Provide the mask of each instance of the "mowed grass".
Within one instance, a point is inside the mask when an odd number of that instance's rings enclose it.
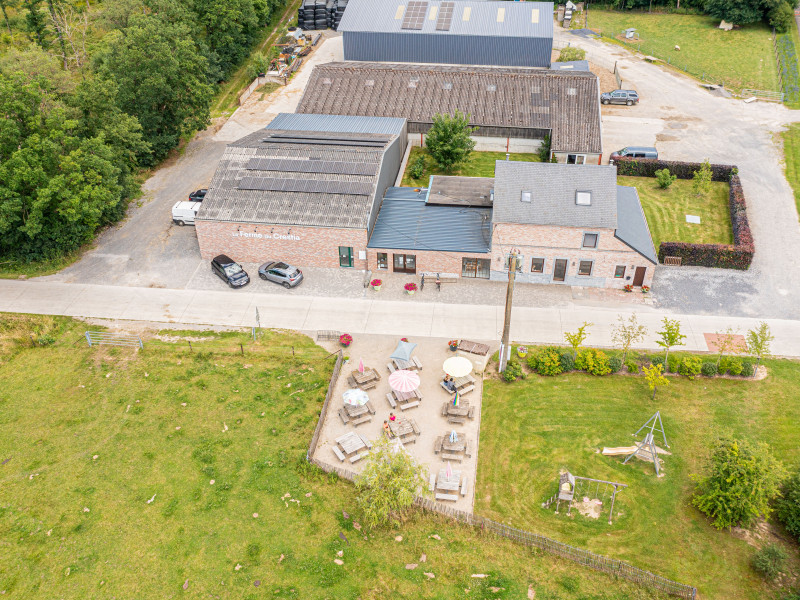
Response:
[[[449,175],[475,177],[495,177],[495,164],[497,160],[506,160],[506,152],[495,152],[473,151],[465,163],[450,173],[446,173],[438,167],[426,148],[412,147],[402,181],[402,186],[409,187],[428,187],[430,175]],[[422,177],[416,179],[412,177],[410,171],[411,167],[420,155],[425,160],[425,171]],[[537,153],[510,153],[510,160],[515,161],[536,162],[540,161]]]
[[[724,182],[712,182],[710,192],[705,196],[698,196],[694,193],[692,180],[677,179],[668,189],[660,189],[654,178],[642,177],[618,177],[618,184],[637,188],[656,251],[658,251],[661,242],[680,242],[710,244],[733,244],[732,230],[729,213],[729,185]],[[686,222],[686,215],[700,216],[701,224],[696,224]]]
[[[774,597],[750,565],[755,549],[731,532],[714,530],[703,515],[690,505],[694,485],[690,476],[702,472],[709,445],[717,434],[726,432],[768,442],[774,454],[795,470],[800,460],[796,416],[800,410],[800,365],[794,361],[768,361],[769,377],[761,381],[689,379],[670,377],[671,384],[659,389],[654,403],[643,378],[617,375],[599,378],[579,373],[548,378],[533,375],[509,385],[495,378],[484,383],[476,512],[584,548],[621,559],[699,589],[700,597],[729,600]],[[541,508],[541,504],[556,491],[559,469],[567,469],[575,475],[629,484],[616,497],[614,524],[608,525],[608,497],[600,520],[582,516],[573,509],[571,517]],[[635,432],[659,409],[672,454],[664,458],[664,477],[657,478],[652,464],[635,459],[623,466],[624,457],[602,456],[602,447],[633,446]],[[790,547],[794,572],[798,571],[797,546]],[[588,495],[594,497],[594,485]]]
[[[303,335],[268,333],[254,346],[245,335],[168,331],[163,341],[146,339],[144,351],[86,347],[81,338],[86,326],[63,318],[0,315],[8,341],[0,360],[0,590],[10,598],[106,598],[455,599],[523,599],[531,585],[538,600],[590,598],[612,600],[653,598],[651,592],[431,515],[415,512],[400,529],[357,530],[352,523],[359,519],[352,486],[309,466],[305,457],[334,361]],[[28,330],[58,335],[55,345],[30,347]],[[418,569],[406,570],[407,563],[419,563]],[[334,564],[340,550],[344,565]]]
[[[781,133],[781,137],[783,142],[784,156],[784,168],[786,177],[793,190],[798,213],[800,215],[800,123],[795,123],[789,125],[786,131]]]
[[[774,91],[779,90],[777,70],[770,30],[762,23],[749,24],[729,32],[718,29],[719,21],[703,15],[655,14],[609,11],[592,8],[589,13],[589,27],[600,31],[606,36],[619,35],[623,29],[633,27],[637,29],[641,40],[620,43],[624,46],[669,61],[675,67],[714,83],[724,83],[726,87],[734,89],[751,88]],[[680,47],[679,52],[674,49],[675,45]]]

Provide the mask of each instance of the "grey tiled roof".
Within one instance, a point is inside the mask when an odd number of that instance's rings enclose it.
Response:
[[[586,71],[557,71],[540,69],[355,62],[335,62],[315,66],[297,111],[301,113],[405,117],[409,122],[429,124],[436,113],[453,113],[456,109],[471,116],[471,124],[478,126],[552,130],[551,148],[555,151],[602,153],[602,146],[598,79],[593,73]]]
[[[408,0],[350,0],[337,30],[344,32],[359,31],[408,34],[464,35],[500,37],[538,37],[553,38],[553,3],[541,2],[520,2],[459,0],[455,4],[447,30],[436,28],[441,22],[442,2],[438,0],[429,0],[419,29],[403,29],[402,25],[408,8]],[[498,8],[504,9],[503,20],[498,22]],[[402,18],[396,18],[399,6],[403,6]],[[468,9],[467,20],[464,20],[464,8]]]
[[[353,117],[333,115],[285,113],[280,113],[265,128],[269,130],[275,129],[328,132],[390,134],[399,135],[403,132],[404,118],[373,117],[363,116]]]
[[[612,166],[520,162],[497,160],[495,170],[495,188],[493,222],[615,229],[617,225],[617,201],[616,168]],[[576,204],[576,191],[591,191],[591,205],[585,206]],[[531,202],[521,202],[521,191],[531,191]]]
[[[266,129],[258,131],[230,144],[221,158],[197,217],[201,220],[353,228],[367,228],[376,192],[376,186],[385,150],[398,136],[385,133],[347,133],[347,127],[335,128],[324,131],[306,131],[294,129]],[[270,135],[324,139],[324,144],[293,142],[284,138],[284,142],[270,141]],[[348,141],[359,140],[378,143],[378,147],[346,145]],[[378,130],[393,130],[395,125],[383,123]],[[309,162],[317,166],[308,169]],[[403,123],[399,120],[401,132]]]
[[[491,248],[491,208],[480,208],[425,204],[425,191],[415,192],[410,188],[390,188],[384,198],[381,209],[368,244],[368,248],[408,250],[420,250],[479,253],[488,253]]]
[[[658,262],[657,255],[636,188],[623,186],[617,186],[618,224],[615,236],[630,247],[655,264]]]

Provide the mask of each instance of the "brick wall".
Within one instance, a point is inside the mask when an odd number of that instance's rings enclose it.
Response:
[[[269,259],[280,260],[300,267],[309,266],[339,268],[338,246],[349,246],[353,248],[353,268],[365,270],[367,261],[359,258],[359,251],[366,252],[367,230],[278,226],[229,223],[197,220],[196,225],[197,235],[202,257],[209,260],[219,254],[223,253],[240,262],[261,262]]]
[[[377,276],[382,272],[393,272],[393,254],[410,254],[416,256],[416,274],[427,272],[455,274],[461,277],[462,269],[462,257],[490,259],[490,254],[482,254],[436,251],[377,249],[369,248],[368,255],[369,268]],[[388,269],[378,269],[377,254],[382,252],[387,253]]]
[[[612,229],[587,229],[566,227],[499,223],[495,225],[492,248],[492,279],[504,278],[505,256],[515,249],[523,255],[522,270],[518,280],[534,283],[552,283],[555,259],[565,259],[569,261],[565,281],[567,285],[620,288],[632,283],[636,267],[646,267],[644,285],[651,286],[655,265],[616,238]],[[583,233],[595,233],[599,235],[597,249],[582,249]],[[580,260],[593,260],[592,276],[577,275]],[[545,259],[544,273],[531,273],[531,266],[533,257]],[[625,278],[614,278],[617,265],[626,267]]]

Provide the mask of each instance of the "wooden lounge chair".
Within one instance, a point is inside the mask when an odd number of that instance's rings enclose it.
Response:
[[[411,402],[405,403],[400,405],[400,409],[403,411],[419,406],[420,402],[418,401],[413,401],[415,402]]]
[[[345,456],[337,446],[332,446],[332,448],[333,452],[340,461],[340,462],[344,462],[345,458]]]
[[[392,409],[396,409],[397,405],[392,393],[390,392],[386,394],[386,396],[387,400]]]
[[[441,452],[444,440],[444,436],[440,436],[436,438],[434,445],[434,453],[437,454]]]
[[[461,489],[461,495],[464,496],[466,495],[468,486],[468,477],[464,476],[462,480]]]
[[[437,500],[456,501],[458,500],[458,496],[455,494],[436,493],[435,497]]]
[[[343,408],[338,409],[338,413],[344,425],[347,425],[349,422],[349,417],[346,412],[347,411]]]

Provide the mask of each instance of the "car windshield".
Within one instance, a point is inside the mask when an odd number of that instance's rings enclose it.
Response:
[[[232,263],[225,266],[224,267],[225,274],[231,277],[240,273],[243,271],[242,267],[236,263]]]
[[[628,154],[629,152],[628,148],[623,148],[623,149],[618,152],[618,153],[620,156],[624,156]]]

